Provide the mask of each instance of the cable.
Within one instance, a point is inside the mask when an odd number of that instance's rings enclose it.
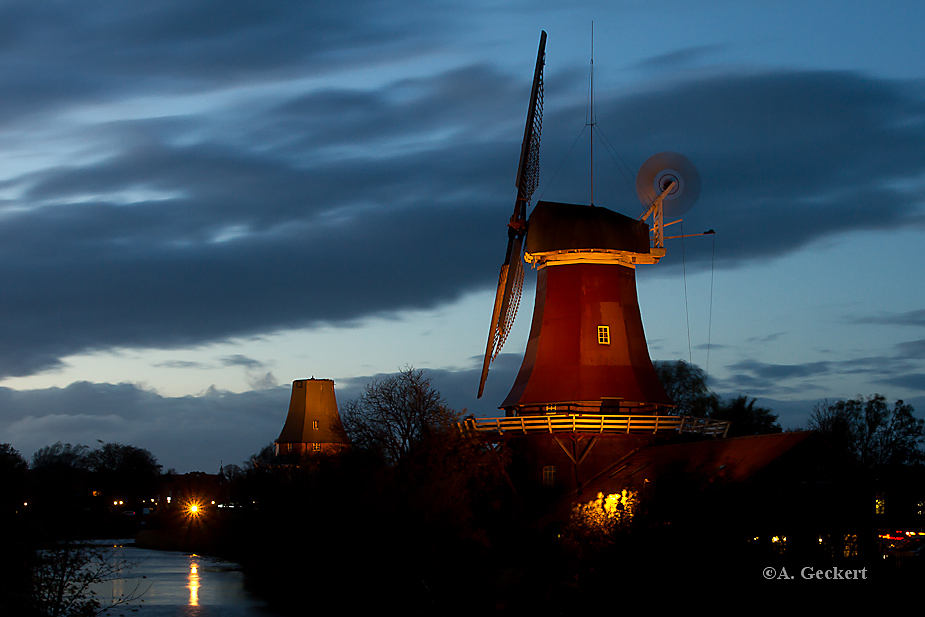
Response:
[[[712,315],[713,293],[714,283],[715,261],[715,234],[712,234],[712,244],[711,273],[710,300],[709,311],[707,352],[706,371],[707,378],[709,375],[709,368],[711,344],[712,324]]]
[[[563,159],[556,171],[547,183],[537,199],[537,202],[541,200],[546,191],[549,187],[556,176],[570,155],[575,146],[581,138],[584,132],[587,128],[587,123],[582,129],[575,141]]]
[[[617,167],[630,190],[630,194],[635,194],[635,178],[631,181],[627,176],[623,168],[633,176],[632,171],[603,132],[599,125],[595,124],[594,128],[603,143],[608,154]],[[614,157],[614,154],[619,160],[619,164]]]
[[[684,247],[684,243],[683,222],[679,222],[682,257],[682,269],[684,290],[685,308],[687,327],[687,333],[689,352],[689,361],[692,365],[692,353],[690,327],[687,287],[686,280],[686,261]]]

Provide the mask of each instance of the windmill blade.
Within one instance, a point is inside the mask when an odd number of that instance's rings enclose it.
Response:
[[[498,331],[497,326],[498,321],[508,274],[509,266],[506,264],[501,267],[499,279],[489,331],[488,338],[481,374],[477,398],[481,398],[489,369],[490,363],[496,355],[495,351],[497,344],[497,335]]]
[[[509,334],[518,310],[522,294],[524,275],[523,264],[521,255],[522,249],[522,239],[515,237],[512,249],[513,256],[511,263],[502,265],[499,277],[485,355],[484,357],[477,398],[481,398],[491,362],[496,358]]]
[[[546,32],[542,30],[539,45],[518,170],[516,185],[518,191],[512,216],[508,225],[508,244],[504,262],[501,269],[478,391],[478,399],[482,396],[490,364],[499,353],[510,331],[520,303],[524,276],[522,261],[523,238],[526,232],[527,210],[539,180],[539,157],[544,97],[543,74],[545,59]]]
[[[518,213],[517,205],[528,203],[537,187],[539,178],[539,151],[541,135],[543,111],[544,89],[543,74],[545,59],[546,32],[542,30],[539,46],[530,101],[523,139],[516,183],[518,191],[518,202],[515,206],[515,217],[519,214],[525,218],[526,212]]]

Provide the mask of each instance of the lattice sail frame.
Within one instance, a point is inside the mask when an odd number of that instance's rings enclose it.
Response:
[[[505,261],[501,268],[479,386],[478,397],[482,396],[490,364],[498,355],[510,332],[520,304],[524,280],[523,261],[523,240],[526,232],[527,214],[531,199],[539,183],[539,155],[541,136],[544,92],[543,81],[543,71],[545,63],[545,50],[546,34],[544,30],[541,35],[529,107],[516,184],[518,191],[513,214],[508,225],[508,243]]]

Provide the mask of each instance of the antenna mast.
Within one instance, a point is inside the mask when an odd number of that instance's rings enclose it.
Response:
[[[593,68],[593,20],[591,23],[591,49],[590,72],[589,114],[586,126],[591,126],[590,137],[590,190],[591,204],[593,207],[594,201],[593,159],[593,131],[596,120],[594,116],[594,91]]]

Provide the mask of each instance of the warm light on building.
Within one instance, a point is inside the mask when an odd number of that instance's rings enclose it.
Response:
[[[598,493],[597,498],[589,502],[576,505],[573,511],[573,520],[580,524],[603,529],[615,525],[625,524],[632,521],[638,502],[638,492],[633,490],[624,489],[620,492],[606,495]]]

